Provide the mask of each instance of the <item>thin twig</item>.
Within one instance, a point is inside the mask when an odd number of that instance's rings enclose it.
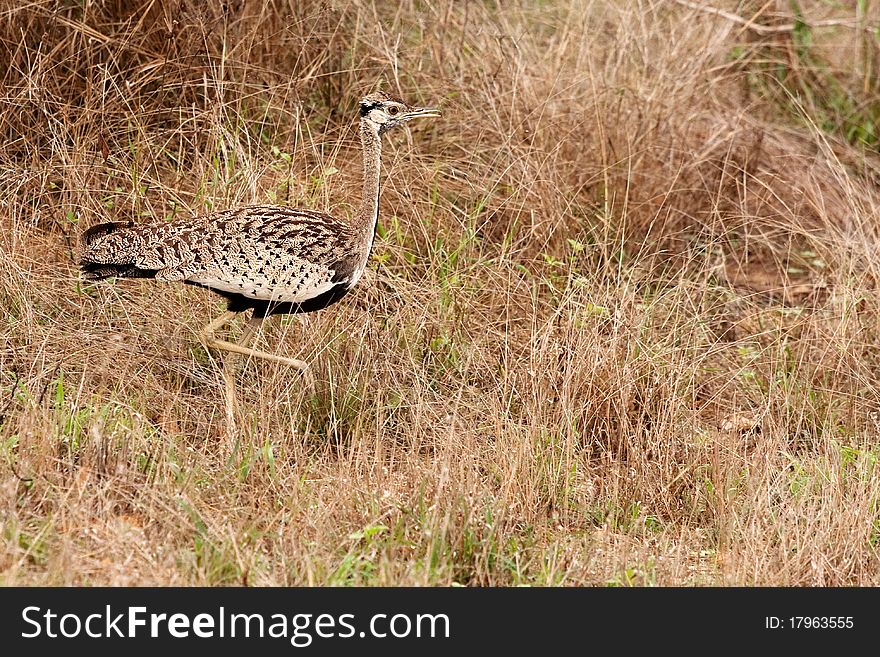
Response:
[[[722,17],[730,21],[743,26],[747,29],[762,35],[768,35],[792,32],[798,27],[799,23],[788,23],[777,25],[765,25],[755,22],[760,12],[751,18],[747,19],[729,11],[687,0],[675,0],[675,2],[683,6],[706,13]],[[863,30],[871,34],[876,34],[880,26],[876,25],[863,25],[861,21],[841,19],[826,19],[812,22],[801,21],[801,24],[811,29],[830,27],[843,27],[851,29]]]

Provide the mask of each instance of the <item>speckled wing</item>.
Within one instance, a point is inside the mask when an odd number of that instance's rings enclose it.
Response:
[[[335,264],[345,257],[349,230],[346,225],[331,217],[320,213],[277,206],[250,206],[190,220],[151,226],[149,242],[141,249],[136,265],[141,268],[155,270],[157,280],[187,281],[228,293],[239,294],[250,298],[278,302],[302,303],[333,288],[339,281]]]

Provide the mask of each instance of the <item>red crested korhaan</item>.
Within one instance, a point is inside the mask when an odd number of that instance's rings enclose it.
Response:
[[[366,267],[377,227],[380,189],[381,136],[390,129],[417,118],[439,116],[438,109],[413,107],[383,92],[375,92],[360,100],[360,136],[363,154],[363,196],[358,212],[347,222],[320,212],[275,205],[253,205],[175,221],[101,223],[86,230],[80,239],[79,264],[86,279],[125,278],[150,278],[162,281],[176,281],[207,288],[227,298],[227,311],[200,330],[207,347],[282,363],[300,369],[311,384],[308,363],[250,348],[250,340],[265,318],[275,314],[306,313],[324,309],[346,295],[360,279]],[[253,312],[238,344],[217,338],[215,334],[239,313],[249,310]]]

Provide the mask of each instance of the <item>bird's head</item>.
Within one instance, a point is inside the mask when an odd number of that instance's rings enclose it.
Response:
[[[384,92],[374,92],[364,97],[360,102],[360,114],[362,121],[369,123],[380,135],[389,129],[415,118],[440,117],[440,111],[434,108],[416,107],[409,106],[400,100]]]

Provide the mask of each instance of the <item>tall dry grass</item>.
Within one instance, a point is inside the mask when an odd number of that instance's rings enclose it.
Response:
[[[878,144],[877,3],[858,13],[826,5],[717,1],[739,21],[675,1],[510,3],[402,2],[13,2],[0,7],[0,438],[3,536],[0,567],[4,584],[647,584],[880,585],[878,492]],[[360,170],[353,122],[356,99],[379,83],[412,102],[440,104],[445,117],[386,139],[380,228],[369,275],[345,301],[302,322],[288,320],[265,331],[266,348],[313,362],[319,389],[307,396],[297,375],[278,365],[250,361],[240,369],[236,423],[227,423],[220,365],[198,342],[197,329],[222,309],[219,299],[201,290],[142,281],[84,285],[72,260],[77,233],[100,220],[175,217],[252,202],[290,203],[350,215],[357,201]]]

